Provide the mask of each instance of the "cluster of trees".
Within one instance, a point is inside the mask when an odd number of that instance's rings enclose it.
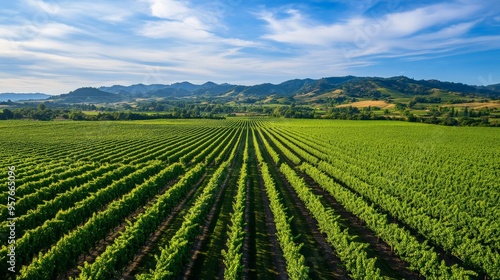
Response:
[[[189,118],[207,118],[222,119],[223,117],[212,115],[214,114],[206,114],[202,115],[198,113],[189,112],[177,108],[173,113],[161,113],[151,114],[117,111],[105,112],[101,112],[96,115],[92,115],[86,114],[80,110],[70,109],[57,109],[47,108],[44,104],[40,104],[35,108],[31,107],[11,109],[4,109],[2,113],[0,113],[0,120],[19,119],[31,119],[35,120],[48,121],[56,119],[79,120],[87,120],[91,121],[106,120],[135,120],[158,119]]]
[[[396,109],[400,110],[407,121],[414,122],[420,122],[432,124],[436,124],[452,126],[494,126],[488,122],[491,111],[489,108],[482,108],[478,110],[472,110],[466,107],[462,110],[456,109],[453,107],[432,107],[426,115],[419,117],[414,115],[411,111],[407,110],[404,104],[396,104]]]
[[[295,118],[316,118],[320,116],[316,115],[314,109],[310,107],[304,106],[297,106],[294,104],[290,105],[292,106],[278,106],[273,109],[272,114],[272,115],[276,117]]]
[[[134,110],[146,112],[170,112],[175,116],[194,117],[192,116],[223,114],[230,114],[238,112],[257,113],[268,114],[272,113],[273,108],[264,106],[248,105],[242,105],[236,104],[232,105],[226,104],[201,103],[184,101],[149,101],[145,102],[140,102],[134,109]],[[132,107],[125,105],[124,109],[132,109]]]
[[[64,115],[68,116],[70,112],[69,110],[61,109],[48,109],[45,104],[39,104],[36,108],[30,107],[14,109],[12,110],[8,109],[4,109],[0,115],[0,119],[4,120],[11,119],[19,119],[26,118],[40,120],[50,120],[55,118],[55,116]]]
[[[448,104],[452,104],[467,103],[477,102],[476,100],[472,99],[462,99],[458,98],[460,99],[452,99],[447,101],[446,103]],[[482,99],[478,101],[481,102],[488,102],[488,100],[486,99]]]
[[[343,91],[349,94],[349,96],[359,97],[372,98],[384,98],[390,96],[386,94],[382,94],[372,82],[368,81],[358,81],[356,82],[349,82],[343,85],[342,88]]]
[[[413,99],[414,102],[419,103],[441,103],[441,101],[442,101],[440,97],[431,97],[415,96]]]
[[[374,110],[379,109],[378,107],[368,107],[361,110],[358,108],[350,106],[346,107],[341,107],[329,108],[324,118],[336,119],[355,120],[382,120],[386,119],[386,117],[374,114]]]
[[[17,119],[30,119],[47,121],[57,119],[98,121],[103,120],[137,120],[160,119],[196,118],[224,119],[223,115],[231,116],[237,113],[246,113],[268,115],[289,118],[321,118],[355,120],[402,120],[406,121],[455,126],[493,126],[488,122],[493,109],[483,108],[474,111],[468,107],[461,109],[450,107],[432,106],[424,116],[415,116],[410,109],[422,109],[415,105],[419,103],[430,103],[439,102],[441,98],[417,96],[407,103],[395,103],[395,110],[400,112],[400,116],[390,116],[390,112],[386,109],[383,116],[374,112],[381,109],[377,107],[368,107],[361,109],[352,106],[344,107],[327,107],[327,111],[323,113],[308,106],[292,104],[283,106],[262,106],[234,104],[203,104],[191,102],[168,101],[162,102],[142,102],[137,108],[133,108],[126,104],[122,109],[98,107],[91,104],[81,104],[66,108],[49,108],[44,102],[35,107],[28,107],[9,109],[5,109],[0,114],[0,120]],[[100,111],[97,115],[85,114],[82,110],[96,110]],[[330,102],[344,102],[344,98],[330,100]],[[152,113],[137,112],[137,111],[156,112]]]
[[[398,119],[411,122],[420,122],[424,123],[451,126],[500,126],[497,124],[490,124],[488,116],[483,116],[479,118],[474,118],[467,116],[462,116],[458,117],[451,114],[446,114],[439,118],[435,115],[427,116],[416,116],[408,110],[405,110],[403,113],[404,118]],[[387,119],[391,119],[389,116]]]
[[[224,119],[224,117],[217,116],[211,115],[203,115],[205,116],[197,115],[189,115],[191,114],[182,115],[167,113],[146,114],[144,113],[122,112],[117,112],[99,113],[96,115],[87,115],[80,111],[81,112],[74,112],[73,117],[69,119],[78,120],[89,120],[93,121],[98,120],[137,120],[160,119],[167,119],[190,118],[201,118],[220,119]]]
[[[357,100],[357,99],[353,97],[349,97],[344,95],[340,95],[335,97],[330,97],[326,98],[326,102],[331,105],[335,105],[339,104],[356,102]]]
[[[429,109],[429,113],[431,116],[440,117],[469,117],[474,118],[486,116],[489,116],[491,112],[491,109],[487,108],[483,108],[476,110],[468,109],[470,108],[465,106],[463,110],[456,109],[453,107],[434,107]]]

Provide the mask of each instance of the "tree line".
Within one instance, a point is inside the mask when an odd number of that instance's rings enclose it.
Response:
[[[91,104],[84,104],[72,105],[66,108],[49,108],[44,102],[35,107],[28,107],[5,109],[0,114],[0,120],[19,119],[29,119],[47,121],[58,119],[81,121],[123,120],[174,119],[202,118],[217,119],[223,119],[227,116],[233,116],[237,113],[257,114],[277,117],[310,119],[317,118],[352,120],[393,120],[453,126],[500,126],[500,123],[490,123],[492,109],[486,108],[475,110],[465,107],[461,109],[453,107],[433,106],[428,108],[426,113],[418,116],[411,110],[420,109],[416,104],[418,100],[413,100],[407,103],[396,103],[392,113],[387,109],[380,115],[381,108],[374,106],[359,108],[350,106],[344,107],[328,107],[323,111],[309,106],[292,104],[290,105],[262,106],[233,104],[200,104],[192,102],[145,102],[134,108],[127,104],[120,108],[104,107],[97,107]],[[88,110],[97,111],[97,114],[89,114],[81,110]],[[428,98],[429,102],[434,100]]]

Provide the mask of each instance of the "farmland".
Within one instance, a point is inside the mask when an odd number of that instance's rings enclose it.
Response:
[[[166,120],[75,122],[4,121],[0,123],[2,138],[0,143],[2,188],[0,210],[2,244],[0,255],[0,279],[222,279],[500,279],[500,134],[497,128],[479,127],[450,127],[401,122],[325,120],[303,120],[235,117],[222,120]],[[15,273],[10,271],[11,249],[7,238],[15,234]],[[9,228],[9,218],[15,218],[15,229]],[[16,182],[9,192],[8,182]],[[15,204],[7,205],[8,199],[14,199]]]

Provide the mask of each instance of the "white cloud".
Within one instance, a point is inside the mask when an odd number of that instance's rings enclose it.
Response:
[[[41,36],[59,38],[63,38],[73,34],[88,34],[87,32],[81,29],[75,27],[60,23],[50,23],[45,25],[39,29],[39,35]]]
[[[153,16],[166,19],[174,19],[181,20],[192,13],[193,10],[188,7],[187,3],[179,1],[173,0],[150,0],[151,6],[151,12]]]
[[[342,52],[347,60],[364,57],[381,57],[389,54],[399,56],[413,56],[413,50],[417,50],[421,53],[431,53],[442,50],[456,49],[479,44],[474,38],[465,36],[471,29],[481,21],[481,10],[488,8],[466,2],[431,5],[403,12],[394,12],[375,18],[359,16],[344,19],[335,23],[328,24],[315,22],[298,11],[289,9],[285,11],[286,17],[278,17],[274,12],[261,12],[258,16],[261,20],[265,21],[268,31],[262,38],[294,46],[301,50],[312,50],[327,49],[332,53]],[[495,41],[496,37],[490,37],[491,41]],[[455,45],[459,40],[462,45]],[[496,44],[489,44],[490,48]],[[460,40],[455,39],[460,36]]]
[[[0,26],[0,38],[14,38],[18,36],[17,32],[14,30],[13,30],[12,26]]]
[[[360,25],[366,21],[358,19],[353,19],[347,22],[328,25],[320,24],[312,25],[310,20],[301,15],[299,11],[295,10],[287,10],[286,13],[290,16],[284,19],[278,19],[271,13],[261,13],[259,17],[267,22],[270,33],[263,35],[263,38],[285,43],[288,43],[302,45],[309,45],[326,46],[333,42],[344,42],[351,41],[357,25]]]
[[[465,22],[451,25],[442,29],[432,33],[416,36],[413,38],[424,40],[437,40],[442,41],[445,39],[451,38],[458,37],[465,34],[471,30],[474,26],[478,24],[478,21],[473,21],[469,22]]]
[[[138,32],[143,36],[153,38],[173,38],[182,40],[201,41],[209,38],[213,35],[198,26],[198,22],[194,19],[187,19],[184,21],[171,21],[151,22],[147,22]]]
[[[257,15],[267,23],[268,33],[262,36],[265,38],[280,42],[301,45],[308,45],[327,46],[333,44],[344,42],[349,42],[359,45],[368,40],[377,40],[381,38],[399,38],[411,35],[422,31],[430,27],[442,27],[447,25],[451,22],[463,20],[478,11],[479,7],[475,5],[439,4],[404,12],[391,13],[379,18],[355,17],[331,24],[319,24],[304,16],[297,10],[290,9],[284,12],[289,16],[285,18],[277,18],[274,13],[268,12],[263,12]]]
[[[200,17],[200,11],[189,7],[187,3],[174,0],[149,0],[150,12],[152,16],[160,18],[160,20],[146,22],[143,26],[138,29],[138,34],[146,37],[155,38],[174,38],[178,40],[199,41],[205,40],[213,36],[210,32],[211,26],[203,21]]]
[[[59,0],[49,3],[47,1],[37,0],[25,0],[29,8],[35,9],[34,13],[25,18],[33,23],[30,24],[39,25],[51,21],[65,19],[74,22],[78,22],[79,19],[92,17],[95,20],[110,23],[118,23],[123,22],[126,20],[136,12],[140,11],[140,3],[128,0],[118,2],[106,1],[99,2],[86,0],[82,1]]]
[[[117,1],[53,1],[25,0],[28,5],[18,21],[0,24],[0,59],[5,70],[0,71],[0,84],[5,85],[2,91],[6,91],[7,85],[17,85],[20,91],[47,91],[53,93],[63,93],[81,86],[96,86],[117,83],[125,84],[140,83],[169,83],[185,80],[202,83],[208,80],[248,84],[265,81],[276,82],[299,77],[317,77],[352,74],[352,69],[372,65],[375,58],[402,57],[409,59],[420,59],[464,51],[464,48],[481,49],[499,45],[499,36],[472,36],[469,31],[482,22],[480,10],[471,0],[460,5],[451,3],[427,6],[406,11],[392,12],[378,17],[358,16],[337,17],[335,22],[320,21],[289,5],[279,14],[277,10],[260,12],[257,17],[265,22],[266,32],[253,38],[229,35],[224,7],[212,3],[196,4],[186,1],[165,0]],[[358,8],[367,10],[374,0]],[[262,26],[255,26],[254,34],[258,33]],[[8,9],[0,15],[7,15]],[[33,22],[33,15],[39,18]]]
[[[442,26],[458,20],[463,20],[468,18],[480,9],[480,5],[447,3],[448,4],[443,4],[433,5],[405,12],[395,13],[387,15],[382,24],[386,32],[393,36],[407,36],[423,30],[430,27],[437,26]]]
[[[26,0],[27,4],[34,8],[49,14],[58,14],[60,11],[61,5],[59,1],[55,1],[54,3],[49,3],[45,1],[39,0]]]

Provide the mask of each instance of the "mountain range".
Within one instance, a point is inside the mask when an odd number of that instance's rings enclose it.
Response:
[[[18,101],[37,100],[46,99],[52,96],[50,95],[49,95],[41,93],[0,93],[0,102],[6,102],[10,100],[10,101],[14,102]]]
[[[168,85],[160,84],[145,85],[141,84],[127,86],[115,85],[110,87],[90,88],[80,88],[66,94],[50,97],[48,101],[64,103],[109,103],[133,101],[139,99],[156,99],[160,98],[172,100],[193,100],[216,99],[224,101],[267,100],[274,98],[295,98],[296,100],[309,101],[342,96],[355,98],[382,99],[410,98],[414,96],[431,96],[436,97],[447,96],[447,98],[476,97],[494,99],[500,98],[500,84],[485,86],[478,86],[434,80],[417,80],[402,76],[388,78],[347,76],[343,77],[332,77],[317,79],[295,79],[276,84],[267,83],[250,86],[237,85],[225,83],[219,84],[208,82],[198,85],[187,82],[181,82]],[[10,100],[15,100],[11,95]]]

